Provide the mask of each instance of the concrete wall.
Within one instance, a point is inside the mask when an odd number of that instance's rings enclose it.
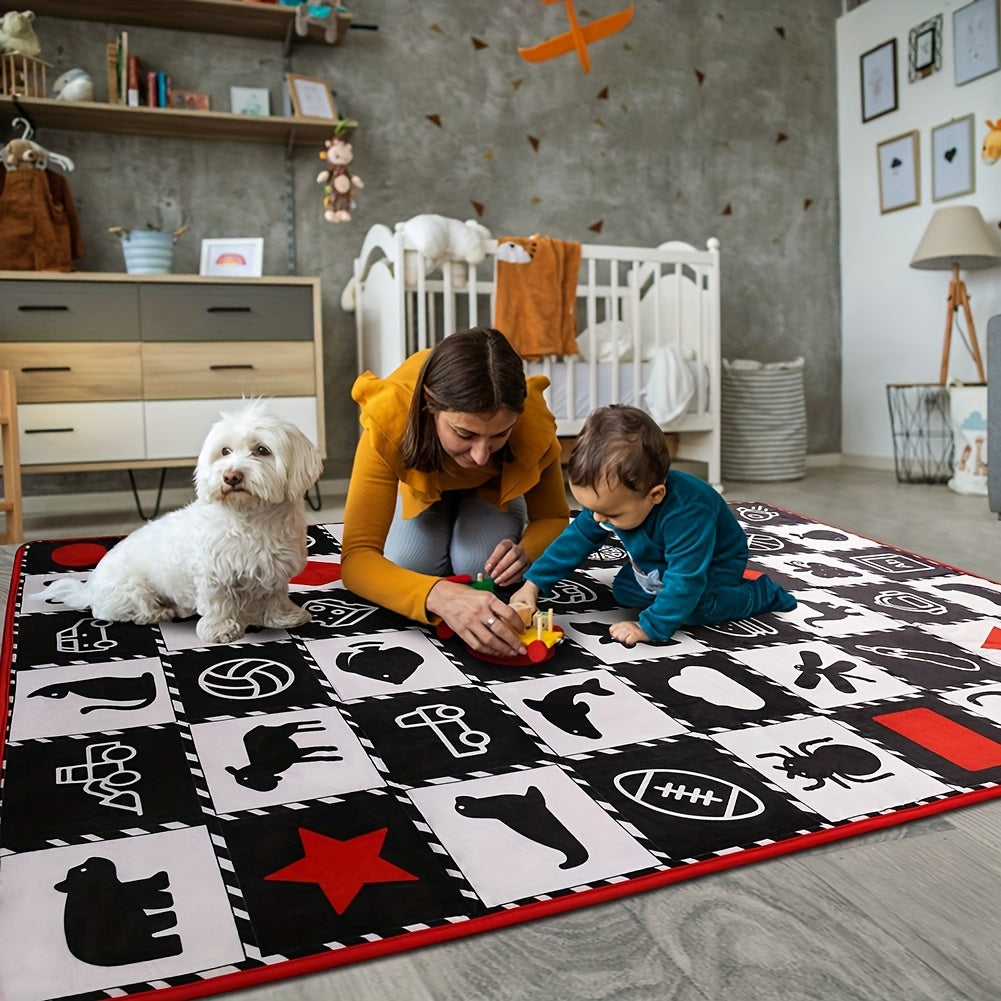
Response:
[[[590,47],[590,74],[573,54],[532,65],[516,51],[566,30],[564,7],[534,2],[459,4],[446,0],[385,4],[363,0],[350,6],[356,23],[378,25],[378,31],[352,30],[340,47],[296,47],[293,71],[329,80],[342,110],[359,121],[354,166],[365,182],[352,223],[332,225],[322,221],[318,149],[294,152],[297,271],[324,279],[328,477],[349,476],[357,422],[349,391],[356,367],[353,317],[341,312],[338,300],[367,227],[429,211],[466,219],[482,204],[482,221],[496,235],[543,234],[597,243],[650,245],[677,238],[702,246],[711,235],[722,240],[723,356],[778,360],[805,354],[810,453],[840,452],[841,418],[835,31],[841,0],[717,0],[636,0],[633,22],[623,31]],[[108,225],[142,226],[158,212],[165,224],[193,227],[177,246],[175,271],[197,272],[199,239],[216,236],[265,236],[265,272],[283,275],[285,268],[284,149],[259,144],[169,140],[50,131],[38,140],[77,161],[70,179],[88,248],[82,271],[123,270],[119,246],[105,231]],[[172,75],[174,87],[210,92],[214,108],[227,109],[230,84],[269,86],[274,108],[282,102],[282,52],[277,43],[129,27],[131,49]],[[81,64],[102,82],[104,43],[123,27],[39,18],[35,24],[54,73]],[[76,476],[63,490],[122,486],[119,474]],[[615,12],[626,3],[601,0],[577,11],[583,21]],[[28,477],[28,491],[52,490],[51,477]]]
[[[885,388],[888,383],[930,383],[939,379],[950,272],[911,270],[910,261],[935,210],[941,206],[975,204],[996,234],[1001,214],[1001,166],[983,164],[978,153],[986,133],[985,119],[1001,116],[1001,73],[995,72],[959,86],[955,85],[953,14],[969,0],[870,0],[838,21],[839,159],[841,183],[841,215],[843,346],[842,371],[843,453],[857,464],[892,465],[893,447]],[[931,156],[933,128],[972,113],[974,117],[975,190],[970,194],[933,202]],[[920,204],[881,215],[877,166],[877,144],[912,131],[918,131]],[[891,39],[897,40],[898,110],[861,122],[859,56]],[[940,13],[943,17],[942,68],[926,78],[908,82],[908,42],[911,29]],[[982,356],[988,319],[1001,311],[1001,269],[964,272]],[[953,333],[951,377],[975,382],[978,375],[957,328]]]

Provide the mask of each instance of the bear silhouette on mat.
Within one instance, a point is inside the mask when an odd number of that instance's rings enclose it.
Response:
[[[115,864],[109,859],[95,856],[68,870],[65,879],[54,885],[55,889],[66,894],[64,913],[64,929],[67,947],[73,956],[85,963],[98,966],[118,966],[179,955],[182,951],[181,938],[178,934],[156,935],[177,925],[177,918],[172,910],[173,902],[166,870],[145,878],[124,882],[119,880]]]

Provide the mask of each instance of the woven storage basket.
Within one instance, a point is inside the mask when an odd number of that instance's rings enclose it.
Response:
[[[723,361],[721,384],[721,465],[724,478],[752,481],[773,481],[799,479],[805,475],[806,453],[806,413],[803,377],[804,359],[800,357],[791,362],[765,363],[742,360]]]

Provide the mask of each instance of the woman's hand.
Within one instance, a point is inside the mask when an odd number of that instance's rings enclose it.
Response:
[[[631,647],[640,642],[649,642],[650,638],[636,621],[620,621],[612,624],[609,628],[609,632],[612,638],[625,645]]]
[[[504,586],[515,583],[521,579],[524,572],[531,562],[521,546],[509,539],[502,539],[497,545],[484,566],[485,571],[497,585]]]
[[[527,651],[518,636],[524,629],[520,616],[493,593],[446,580],[440,580],[431,588],[426,603],[427,611],[438,616],[474,651],[500,657],[523,656]]]

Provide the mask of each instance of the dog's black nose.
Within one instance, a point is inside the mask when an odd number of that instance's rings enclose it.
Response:
[[[243,477],[242,473],[234,471],[224,473],[223,478],[226,485],[232,488],[239,486],[243,482]]]

